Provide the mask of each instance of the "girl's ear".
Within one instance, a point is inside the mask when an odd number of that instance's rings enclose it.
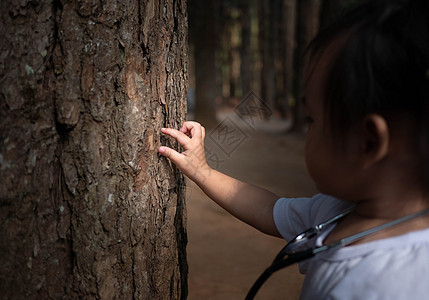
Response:
[[[366,168],[371,166],[380,161],[387,156],[389,151],[390,135],[389,128],[387,122],[385,118],[377,114],[369,114],[365,119],[363,125],[363,136],[362,159],[363,167]]]

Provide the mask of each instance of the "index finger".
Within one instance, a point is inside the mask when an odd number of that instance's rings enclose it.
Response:
[[[182,126],[180,130],[182,132],[188,136],[192,138],[202,138],[202,126],[198,122],[190,121],[186,121]]]
[[[186,144],[190,141],[190,137],[189,137],[182,132],[171,128],[163,128],[162,127],[161,132],[170,136],[176,139],[179,143],[180,144],[186,148]]]

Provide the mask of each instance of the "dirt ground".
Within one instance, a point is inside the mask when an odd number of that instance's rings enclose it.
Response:
[[[204,299],[208,300],[243,299],[253,283],[263,270],[269,265],[276,254],[286,244],[283,240],[265,235],[236,219],[223,210],[206,197],[194,183],[188,182],[188,199],[187,203],[188,215],[188,237],[189,241],[187,249],[189,269],[189,300]],[[316,191],[311,180],[307,174],[304,162],[304,135],[285,134],[289,123],[282,121],[258,122],[252,130],[246,132],[246,124],[232,114],[224,114],[217,117],[221,123],[226,118],[235,125],[242,128],[246,135],[239,147],[228,153],[217,167],[221,171],[241,180],[266,188],[282,196],[306,196],[314,194]],[[299,294],[303,279],[296,266],[276,272],[266,283],[259,292],[256,299],[297,299]],[[216,130],[206,133],[206,143],[212,137]]]

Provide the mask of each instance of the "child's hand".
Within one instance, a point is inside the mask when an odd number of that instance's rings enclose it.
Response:
[[[162,146],[158,149],[159,153],[167,157],[187,176],[194,181],[204,179],[204,173],[211,168],[207,165],[204,148],[205,129],[198,123],[189,121],[184,123],[180,131],[170,128],[162,128],[161,132],[174,138],[184,147],[185,151],[180,153],[166,146]]]

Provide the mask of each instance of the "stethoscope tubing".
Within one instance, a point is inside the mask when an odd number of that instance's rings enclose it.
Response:
[[[307,260],[320,253],[329,250],[346,246],[355,242],[371,234],[424,215],[429,213],[429,209],[426,209],[419,212],[406,216],[364,231],[345,238],[335,242],[317,247],[312,247],[303,251],[296,252],[288,255],[286,249],[289,246],[287,245],[278,253],[273,262],[258,278],[253,285],[246,296],[245,300],[252,300],[261,287],[270,276],[275,272],[281,269],[289,266],[293,264]],[[345,214],[339,214],[341,218],[345,216]],[[333,219],[340,220],[338,216]],[[330,219],[329,223],[332,223]]]
[[[275,259],[273,263],[260,275],[251,288],[246,296],[245,300],[252,300],[255,296],[261,287],[272,274],[277,271],[281,269],[289,266],[296,263],[309,259],[315,255],[313,247],[304,251],[289,255],[286,259],[281,258],[279,259]],[[284,250],[283,248],[281,252]]]

